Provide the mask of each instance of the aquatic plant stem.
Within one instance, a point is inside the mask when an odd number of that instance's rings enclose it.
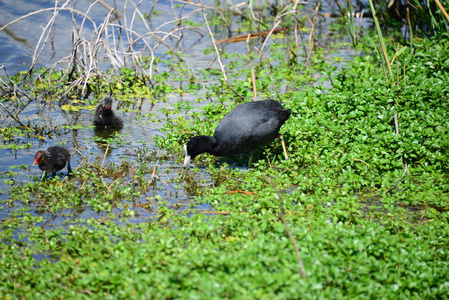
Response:
[[[387,51],[386,52],[386,47],[384,42],[382,33],[379,22],[376,15],[376,11],[373,4],[372,0],[369,0],[370,7],[372,11],[372,15],[375,23],[376,30],[381,46],[382,51],[384,56],[385,62],[387,66],[389,72],[390,78],[393,78],[393,74],[391,68],[390,62]]]
[[[435,0],[435,2],[442,12],[444,16],[445,16],[448,21],[449,21],[449,16],[448,14],[441,3],[440,2],[439,0]]]

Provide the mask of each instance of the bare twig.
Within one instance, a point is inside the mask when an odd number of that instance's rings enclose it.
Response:
[[[395,129],[396,135],[399,135],[399,129],[398,124],[397,113],[394,114]]]
[[[16,19],[1,27],[0,28],[0,32],[2,31],[13,24],[18,22],[31,16],[45,12],[54,10],[54,8],[45,8],[47,9],[42,9],[35,11],[23,16]],[[95,23],[92,19],[82,12],[71,8],[61,8],[58,10],[63,10],[72,11],[80,14],[84,16],[88,19],[95,25]]]
[[[27,125],[20,121],[20,119],[15,115],[8,110],[3,104],[3,103],[0,102],[0,104],[2,107],[11,118],[12,118],[23,127],[29,130],[30,130],[32,129],[27,126]]]
[[[369,164],[363,160],[362,159],[354,158],[355,161],[359,161],[363,163],[369,168],[371,168]]]
[[[218,15],[219,14],[221,19],[226,26],[228,31],[229,36],[233,35],[232,34],[232,32],[231,27],[223,13],[218,9],[214,7],[204,5],[200,0],[200,4],[190,1],[177,0],[177,2],[183,3],[196,6],[201,8],[202,9],[207,9],[215,11]]]
[[[255,71],[253,67],[251,70],[252,83],[253,89],[253,101],[257,101],[257,89],[256,84]]]
[[[293,235],[290,230],[289,226],[285,218],[285,213],[284,202],[282,196],[279,192],[271,179],[272,178],[266,177],[266,181],[274,188],[279,199],[279,203],[280,211],[279,216],[286,229],[287,234],[293,245],[298,262],[299,272],[300,276],[304,279],[306,279],[306,274],[304,264],[302,259],[301,256],[298,245]]]
[[[144,189],[144,192],[147,192],[147,187],[152,183],[154,178],[155,178],[155,174],[156,172],[157,166],[154,166],[152,174],[147,184]]]
[[[312,26],[309,36],[309,50],[308,55],[305,62],[307,64],[310,60],[312,56],[313,50],[315,47],[315,29],[316,19],[318,15],[321,2],[318,2],[316,5],[315,11],[314,15],[311,20]]]
[[[57,216],[56,215],[43,201],[38,197],[37,196],[38,201],[42,204],[41,205],[45,207],[47,211],[49,211],[53,216]]]
[[[394,185],[389,188],[385,193],[386,194],[390,192],[398,186],[398,185],[402,180],[405,175],[408,171],[408,167],[407,163],[404,163],[404,170],[400,178],[396,181]],[[397,135],[399,135],[399,128],[397,114],[396,112],[394,115],[395,129],[396,136]]]
[[[16,98],[19,98],[19,96],[17,92],[18,91],[31,102],[33,100],[27,93],[20,89],[16,83],[11,79],[4,65],[1,65],[0,68],[1,70],[2,68],[5,73],[5,74],[8,79],[10,84],[7,83],[3,81],[2,77],[0,77],[0,81],[4,86],[4,88],[6,88],[10,89]],[[12,87],[9,85],[12,84]],[[4,92],[6,93],[6,89]]]
[[[237,42],[248,41],[248,40],[262,37],[266,37],[272,34],[273,33],[279,33],[287,30],[283,26],[282,28],[274,29],[274,28],[271,30],[254,33],[247,34],[233,37],[217,41],[215,43],[219,44],[227,42],[233,42],[233,43]]]
[[[273,27],[267,35],[259,51],[259,63],[261,58],[261,53],[262,53],[264,48],[266,44],[269,40],[269,39],[272,34],[276,29],[276,27],[280,25],[281,23],[281,21],[278,21]]]
[[[210,28],[207,18],[207,14],[205,13],[204,6],[202,8],[203,17],[210,36],[217,56],[217,60],[219,64],[222,71],[223,78],[227,86],[238,96],[243,100],[245,100],[245,98],[236,91],[235,90],[230,84],[227,78],[225,69],[223,64],[221,58],[214,36]],[[200,0],[201,4],[203,3]]]
[[[389,188],[384,194],[390,193],[393,189],[395,189],[402,180],[406,173],[408,173],[408,166],[406,162],[404,165],[404,170],[400,178],[396,181],[394,185]]]
[[[99,3],[104,6],[104,7],[110,11],[112,11],[115,15],[116,17],[114,18],[119,19],[121,18],[121,16],[117,11],[116,9],[112,7],[104,1],[103,0],[99,0]]]
[[[103,156],[102,162],[101,165],[102,167],[104,164],[104,162],[109,150],[110,143],[108,141],[107,146],[105,152]]]
[[[260,52],[259,55],[263,55],[261,56],[266,59],[262,60],[264,69],[265,69],[267,75],[269,76],[271,84],[273,88],[278,99],[281,100],[280,93],[277,86],[277,83],[271,74],[270,69],[272,66],[269,59],[266,58],[265,55]],[[269,65],[269,67],[266,66]],[[258,50],[257,48],[256,50]]]
[[[53,45],[53,39],[57,17],[64,11],[71,12],[73,25],[72,38],[72,50],[70,54],[58,60],[43,72],[51,75],[58,67],[66,64],[57,80],[63,88],[62,98],[66,96],[75,89],[79,89],[82,95],[91,91],[89,85],[92,78],[103,78],[104,82],[115,74],[102,72],[105,68],[99,65],[103,62],[109,63],[116,74],[121,74],[123,66],[128,66],[142,74],[141,78],[152,80],[156,49],[161,46],[165,47],[182,61],[176,50],[171,48],[167,42],[167,38],[181,39],[183,30],[189,30],[199,33],[201,38],[204,29],[190,25],[180,26],[180,20],[187,19],[201,10],[200,6],[187,14],[166,22],[154,29],[151,28],[146,16],[139,10],[140,2],[124,1],[123,20],[113,23],[115,19],[122,17],[117,12],[116,8],[107,5],[101,0],[93,1],[85,12],[69,7],[73,1],[67,0],[61,4],[56,0],[53,7],[39,10],[16,19],[0,28],[0,32],[7,29],[11,25],[31,16],[53,12],[50,20],[44,25],[35,49],[28,75],[30,75],[33,69],[40,59],[48,44]],[[92,8],[99,3],[108,8],[109,12],[101,24],[99,25],[88,16]],[[139,32],[134,29],[137,20],[144,28],[144,33]],[[227,25],[230,33],[230,27],[222,13],[215,9]],[[55,80],[53,76],[47,76],[45,80],[51,81]],[[85,28],[86,21],[91,24],[89,31]],[[162,28],[172,25],[173,29],[167,31]],[[78,18],[74,16],[81,16],[82,18],[78,26]],[[49,86],[54,86],[54,82],[49,82]],[[134,46],[139,43],[139,48]]]

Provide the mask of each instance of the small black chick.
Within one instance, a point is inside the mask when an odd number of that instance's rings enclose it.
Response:
[[[111,128],[120,129],[123,127],[123,122],[120,118],[116,116],[112,109],[112,98],[106,96],[101,103],[97,107],[95,111],[94,119],[93,120],[93,124],[98,128],[107,129]]]
[[[51,146],[45,150],[41,150],[37,151],[34,157],[34,161],[33,166],[37,164],[40,170],[44,171],[46,173],[52,173],[54,177],[56,172],[63,169],[67,164],[68,174],[72,173],[70,162],[71,157],[70,153],[66,148],[59,146]]]

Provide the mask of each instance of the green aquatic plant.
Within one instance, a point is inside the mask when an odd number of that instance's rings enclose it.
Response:
[[[135,114],[139,126],[162,125],[154,140],[143,135],[132,141],[125,128],[118,134],[93,138],[86,142],[99,146],[99,153],[78,147],[72,150],[78,161],[73,177],[58,177],[42,181],[23,166],[2,171],[0,250],[0,294],[5,298],[263,298],[277,299],[358,298],[445,298],[448,294],[449,255],[448,132],[448,83],[449,36],[444,33],[433,39],[415,40],[413,47],[399,47],[383,34],[389,60],[363,35],[358,41],[359,56],[333,56],[342,43],[300,52],[290,33],[277,40],[268,39],[263,52],[235,53],[223,49],[218,52],[225,63],[223,68],[214,65],[191,71],[188,63],[177,60],[188,56],[171,50],[162,58],[143,62],[161,64],[165,70],[151,74],[151,84],[132,67],[107,79],[125,114]],[[243,155],[222,159],[204,154],[190,170],[182,168],[183,144],[194,135],[211,134],[221,119],[239,103],[252,100],[254,95],[259,99],[274,97],[292,110],[292,115],[282,128],[288,146],[289,160],[284,160],[278,142],[256,152],[253,168],[246,168],[247,157]],[[85,124],[66,123],[56,129],[43,122],[35,134],[8,124],[3,131],[6,143],[25,138],[40,139],[64,129],[71,133],[94,129]],[[41,104],[49,111],[78,117],[84,110],[65,113],[62,104],[90,108],[96,100],[55,99],[49,94],[63,91],[43,80],[41,91],[47,91]],[[242,12],[246,27],[258,23],[258,9],[251,7]],[[89,82],[96,99],[105,94],[103,77]],[[29,78],[17,77],[26,94],[36,90]],[[145,102],[159,105],[157,110],[139,111]],[[304,15],[299,13],[287,20],[292,27]],[[118,156],[109,152],[115,146],[126,150]],[[11,98],[9,103],[22,107],[26,101]],[[393,76],[381,69],[388,62]],[[230,20],[233,7],[224,13]],[[253,87],[252,68],[254,72],[256,96]],[[265,23],[276,18],[264,16]],[[229,79],[222,79],[224,69]],[[298,256],[304,264],[301,271]]]

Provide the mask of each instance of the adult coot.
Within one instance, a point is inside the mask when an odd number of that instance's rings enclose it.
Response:
[[[119,129],[123,127],[123,123],[121,119],[115,115],[112,109],[112,101],[113,101],[111,97],[105,97],[102,102],[96,108],[93,123],[98,128],[106,129],[111,128]]]
[[[213,136],[198,136],[191,139],[184,147],[186,155],[183,166],[187,167],[190,161],[200,154],[206,152],[216,156],[224,156],[233,155],[251,152],[257,148],[268,144],[279,136],[279,129],[289,117],[291,113],[290,109],[285,108],[278,102],[271,99],[249,102],[239,105],[225,116],[219,124],[216,129]]]
[[[37,164],[40,169],[46,173],[52,173],[54,177],[56,172],[63,169],[67,165],[69,175],[72,171],[71,169],[70,162],[71,156],[69,152],[66,148],[59,146],[51,146],[45,150],[41,150],[37,151],[34,157],[34,161],[33,166]]]

